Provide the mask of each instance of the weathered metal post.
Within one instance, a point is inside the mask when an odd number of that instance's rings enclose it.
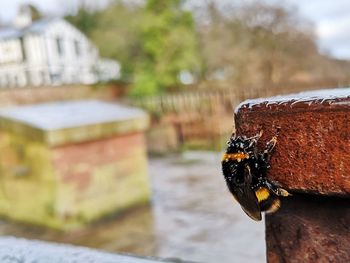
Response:
[[[273,98],[244,101],[236,110],[235,118],[237,134],[251,136],[263,129],[263,133],[259,147],[263,147],[267,140],[278,132],[278,141],[271,162],[271,168],[268,175],[270,179],[280,183],[282,187],[292,192],[293,196],[282,199],[282,207],[278,212],[266,216],[266,229],[267,261],[271,263],[308,262],[350,262],[350,200],[346,198],[350,197],[350,89],[337,89],[303,93]]]

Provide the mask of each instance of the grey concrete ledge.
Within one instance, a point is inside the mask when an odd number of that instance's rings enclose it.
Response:
[[[13,237],[0,237],[0,262],[3,263],[148,263],[171,262],[182,262],[180,261],[163,261],[120,255],[100,251],[92,249],[63,244],[49,243],[41,241],[36,241],[21,239]]]
[[[84,100],[80,101],[54,102],[33,105],[8,108],[0,111],[0,129],[14,133],[32,140],[43,142],[50,146],[55,146],[72,143],[76,143],[93,140],[116,135],[120,135],[137,132],[141,132],[147,129],[149,124],[149,116],[143,111],[137,108],[125,106],[115,103],[110,103],[94,100]]]

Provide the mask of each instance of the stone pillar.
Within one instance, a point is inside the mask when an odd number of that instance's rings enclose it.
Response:
[[[268,177],[290,191],[294,196],[282,199],[282,207],[278,212],[266,216],[266,227],[267,261],[271,263],[308,262],[350,262],[350,202],[348,198],[350,193],[350,89],[335,89],[288,95],[288,96],[246,101],[239,105],[235,114],[236,131],[238,135],[252,136],[262,130],[263,134],[258,147],[263,148],[265,143],[273,136],[278,134],[278,141],[271,160],[271,167]]]
[[[149,201],[150,195],[147,172],[147,165],[146,146],[144,138],[144,132],[149,122],[147,114],[138,109],[99,101],[85,101],[58,102],[4,109],[0,111],[0,216],[19,221],[65,230],[73,229],[110,214],[118,212]]]

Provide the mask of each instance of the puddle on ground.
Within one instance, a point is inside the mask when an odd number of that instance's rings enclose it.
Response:
[[[0,235],[12,235],[32,239],[60,242],[101,249],[114,252],[136,254],[142,256],[154,256],[166,258],[178,258],[200,262],[242,262],[259,263],[265,261],[264,223],[251,221],[241,210],[239,206],[228,193],[221,174],[220,161],[220,155],[212,153],[197,153],[158,158],[152,158],[149,163],[149,171],[153,195],[151,205],[137,208],[122,215],[92,225],[85,229],[68,234],[0,221]]]

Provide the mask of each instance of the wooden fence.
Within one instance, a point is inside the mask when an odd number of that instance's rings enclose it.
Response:
[[[196,113],[216,113],[221,111],[228,106],[232,109],[232,105],[237,104],[240,100],[234,90],[218,90],[209,92],[208,91],[186,92],[160,96],[154,96],[138,99],[132,103],[136,105],[147,110],[153,114],[162,116],[166,114],[173,113],[179,114],[184,113],[190,114],[195,112]]]
[[[177,138],[180,144],[190,144],[194,142],[206,146],[211,146],[216,145],[215,148],[220,148],[223,142],[222,138],[226,138],[233,132],[233,116],[234,108],[243,100],[250,98],[264,97],[306,90],[333,87],[343,85],[338,82],[329,81],[318,83],[299,83],[270,86],[269,88],[263,87],[241,87],[241,88],[202,90],[201,89],[190,91],[174,93],[163,95],[146,97],[141,99],[133,100],[131,104],[142,108],[149,112],[153,117],[153,124],[161,123],[170,125],[176,130]]]
[[[203,90],[177,93],[160,96],[154,96],[132,101],[134,105],[142,108],[150,112],[153,117],[153,124],[160,123],[171,125],[176,131],[177,139],[180,144],[192,147],[208,148],[220,149],[227,137],[232,133],[233,127],[233,120],[232,116],[235,106],[246,97],[257,96],[248,90],[240,93],[233,89],[223,89],[221,90]]]

